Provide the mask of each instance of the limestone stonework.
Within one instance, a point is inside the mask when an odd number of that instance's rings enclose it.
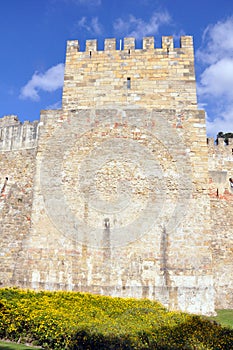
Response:
[[[192,36],[181,37],[181,46],[175,49],[172,37],[162,37],[162,48],[154,48],[154,37],[144,38],[142,49],[135,49],[134,38],[124,38],[124,48],[116,49],[116,39],[105,39],[104,51],[98,51],[96,40],[87,40],[85,52],[79,52],[79,41],[68,41],[67,48],[62,109],[43,111],[39,122],[21,124],[15,115],[0,118],[0,183],[1,285],[36,289],[85,291],[114,296],[157,299],[170,308],[201,314],[213,314],[216,307],[232,308],[233,302],[233,221],[232,217],[233,189],[229,179],[233,177],[233,165],[232,144],[215,144],[212,139],[206,142],[205,112],[197,109]]]

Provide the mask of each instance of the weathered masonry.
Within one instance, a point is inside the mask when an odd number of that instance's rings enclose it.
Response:
[[[15,116],[6,116],[0,119],[0,223],[1,251],[0,280],[1,286],[19,286],[23,288],[84,291],[115,296],[157,299],[170,308],[211,315],[216,308],[231,308],[233,304],[233,188],[233,144],[224,145],[219,138],[218,146],[211,140],[206,141],[205,112],[197,109],[196,88],[192,36],[183,36],[179,48],[174,47],[173,37],[162,37],[162,48],[155,48],[154,37],[143,38],[142,49],[136,49],[134,38],[124,38],[124,49],[116,50],[116,39],[106,39],[103,52],[98,50],[96,40],[87,40],[85,52],[79,52],[79,41],[68,41],[67,47],[62,109],[42,111],[40,121],[21,124]]]

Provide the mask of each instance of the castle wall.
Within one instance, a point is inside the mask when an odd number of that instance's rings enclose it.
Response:
[[[214,311],[214,297],[211,253],[209,248],[210,244],[207,153],[205,134],[204,113],[196,111],[189,111],[182,116],[182,125],[178,123],[174,110],[106,110],[79,110],[64,116],[62,111],[43,113],[41,120],[44,125],[40,128],[31,225],[30,234],[24,239],[24,249],[18,260],[15,276],[15,283],[27,288],[56,290],[62,289],[86,291],[117,296],[147,297],[158,300],[171,308],[206,314]]]
[[[220,138],[218,146],[210,139],[207,147],[204,111],[197,111],[192,38],[182,36],[180,48],[174,48],[172,37],[162,37],[162,48],[154,48],[154,38],[143,38],[143,49],[135,49],[134,38],[125,38],[123,49],[116,50],[116,39],[106,39],[104,51],[98,51],[96,40],[86,41],[86,52],[79,52],[78,41],[68,41],[62,110],[42,111],[40,122],[20,123],[15,115],[0,119],[0,181],[1,285],[50,290],[76,290],[116,296],[157,299],[170,308],[197,313],[212,314],[215,307],[228,308],[232,307],[232,251],[232,216],[233,190],[228,178],[233,178],[232,167],[232,144],[230,139],[228,146],[223,145]]]
[[[216,308],[232,308],[233,302],[233,187],[229,179],[233,177],[233,139],[229,139],[228,145],[225,144],[224,139],[219,138],[217,144],[215,143],[213,139],[209,139],[208,146],[210,178],[211,220],[213,235],[213,239],[212,243],[214,267],[216,297]]]
[[[116,50],[116,39],[106,39],[105,44],[104,51],[98,51],[96,40],[88,40],[86,43],[86,52],[79,52],[79,45],[78,40],[68,41],[67,47],[65,73],[63,93],[63,110],[70,110],[84,108],[131,108],[140,107],[166,109],[195,109],[197,108],[192,37],[186,36],[181,38],[181,48],[174,48],[173,37],[162,37],[162,48],[154,48],[154,37],[148,37],[143,39],[143,49],[135,49],[135,38],[124,38],[124,50]]]
[[[16,116],[9,116],[0,119],[0,224],[1,246],[0,254],[1,260],[0,284],[6,286],[12,285],[14,277],[16,263],[19,255],[23,247],[23,240],[29,231],[31,219],[31,213],[33,194],[33,189],[35,166],[36,149],[37,141],[37,122],[31,123],[20,124]]]

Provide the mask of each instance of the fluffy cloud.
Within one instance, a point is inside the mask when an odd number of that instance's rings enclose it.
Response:
[[[99,22],[98,17],[93,17],[93,18],[89,20],[84,16],[78,22],[76,26],[80,29],[82,29],[88,32],[89,33],[97,35],[101,35],[103,31],[102,29],[102,25]]]
[[[119,35],[124,35],[131,36],[137,38],[142,38],[143,36],[156,34],[158,31],[160,26],[164,24],[168,24],[171,20],[171,19],[170,15],[166,12],[156,12],[155,14],[154,12],[148,22],[146,22],[142,19],[141,18],[137,18],[133,15],[129,15],[128,19],[119,18],[113,23],[114,31]]]
[[[197,54],[197,58],[208,64],[212,64],[216,62],[222,58],[231,56],[232,58],[233,50],[233,16],[224,21],[219,22],[214,25],[209,25],[205,30],[203,36],[203,42],[202,47],[198,50]]]
[[[220,110],[215,114],[218,116],[213,119],[209,118],[207,114],[207,126],[208,134],[212,136],[216,136],[218,132],[222,131],[223,132],[232,132],[233,130],[233,103],[229,103],[225,108],[220,108]]]
[[[25,99],[30,99],[36,101],[40,100],[39,93],[40,90],[48,92],[52,92],[62,87],[63,86],[64,76],[64,64],[61,63],[48,69],[45,73],[41,73],[35,72],[32,77],[27,83],[26,85],[22,87],[20,94],[20,98]]]
[[[47,108],[44,109],[49,110],[54,110],[61,109],[62,107],[62,100],[60,100],[56,102],[45,107]]]
[[[198,92],[199,98],[202,103],[206,103],[207,107],[211,112],[208,112],[207,124],[208,134],[214,136],[220,131],[229,132],[233,132],[233,106],[232,102],[233,98],[233,17],[226,19],[226,20],[207,27],[204,33],[202,46],[197,53],[197,57],[205,67],[200,77],[198,87]]]
[[[233,61],[230,57],[226,57],[207,67],[204,71],[201,76],[199,91],[200,94],[204,95],[204,94],[213,96],[214,97],[226,97],[233,98]]]

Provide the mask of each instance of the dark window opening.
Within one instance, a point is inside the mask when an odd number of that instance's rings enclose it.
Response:
[[[127,79],[127,89],[130,89],[131,87],[131,79],[129,76]]]
[[[6,177],[2,188],[0,193],[3,194],[5,191],[6,185],[7,187],[8,177]]]
[[[229,181],[231,189],[233,189],[233,178],[229,178]]]

